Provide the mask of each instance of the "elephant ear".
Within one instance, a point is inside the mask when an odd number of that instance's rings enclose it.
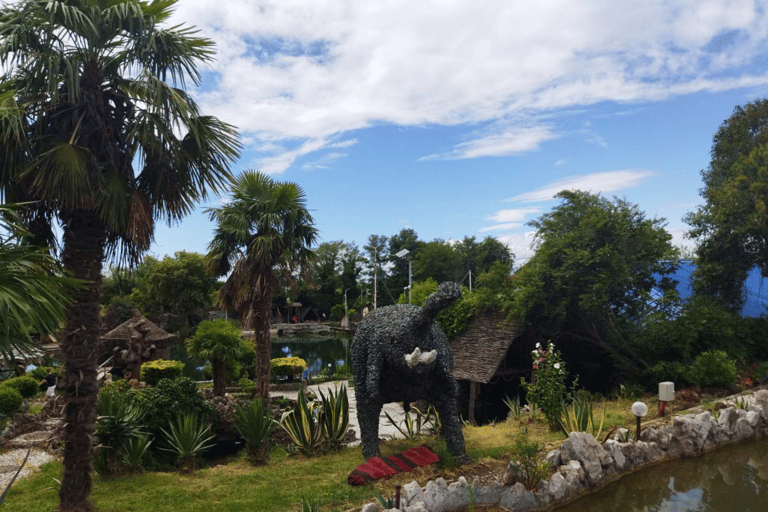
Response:
[[[437,291],[429,296],[422,310],[422,321],[426,324],[432,323],[440,312],[455,302],[461,295],[461,288],[456,282],[445,282],[440,284]]]

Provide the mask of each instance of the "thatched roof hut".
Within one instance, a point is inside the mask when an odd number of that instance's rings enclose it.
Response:
[[[144,337],[147,341],[156,342],[166,341],[176,336],[171,334],[147,319],[143,317],[137,309],[133,309],[131,318],[114,329],[101,336],[99,340],[128,341],[134,333],[134,327],[140,319],[144,319],[142,332],[144,333]]]
[[[479,313],[470,319],[467,330],[455,337],[449,342],[454,360],[453,374],[456,381],[469,381],[468,413],[470,422],[474,423],[475,402],[480,394],[481,384],[488,385],[503,381],[519,380],[519,377],[530,373],[530,348],[524,343],[520,343],[521,328],[519,321],[509,321],[506,314],[497,310]]]

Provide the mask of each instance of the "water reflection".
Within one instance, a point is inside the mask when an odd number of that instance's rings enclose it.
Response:
[[[564,507],[556,508],[557,512],[689,512],[764,512],[768,509],[768,440],[764,439],[745,444],[724,448],[697,458],[671,461],[628,475],[597,492]]]
[[[290,335],[272,336],[272,358],[283,357],[300,357],[306,361],[310,370],[314,374],[318,373],[321,368],[328,368],[329,363],[333,370],[349,361],[351,336],[333,334],[329,336]]]

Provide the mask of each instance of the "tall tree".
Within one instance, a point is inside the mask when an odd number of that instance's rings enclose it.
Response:
[[[420,247],[417,254],[413,256],[413,273],[414,279],[423,280],[432,279],[439,283],[447,281],[459,282],[467,272],[466,263],[462,261],[460,253],[454,249],[451,244],[440,239],[436,239],[430,242],[425,243]]]
[[[312,269],[314,254],[311,248],[318,236],[313,219],[307,208],[304,192],[296,183],[278,182],[257,171],[247,171],[232,180],[232,200],[224,206],[206,210],[217,224],[213,239],[209,245],[209,268],[218,276],[229,275],[218,296],[223,307],[238,310],[244,330],[254,330],[258,394],[269,401],[269,381],[271,342],[269,329],[273,298],[282,282],[294,286],[296,274],[308,276]]]
[[[688,236],[697,242],[697,268],[694,274],[694,287],[696,292],[716,297],[735,310],[741,310],[744,303],[746,276],[751,269],[758,265],[764,275],[768,275],[768,177],[768,100],[758,100],[743,107],[737,107],[732,116],[723,123],[714,137],[709,167],[701,172],[704,187],[700,192],[706,203],[685,217],[692,228]]]
[[[380,282],[386,280],[387,276],[386,270],[382,267],[388,258],[388,237],[381,235],[369,235],[366,245],[363,246],[364,264],[365,265],[363,275],[368,282],[371,293],[376,295],[371,301],[378,306],[378,302],[382,296]]]
[[[580,348],[586,343],[608,353],[622,366],[632,368],[641,363],[642,358],[630,350],[616,327],[621,319],[639,319],[648,310],[650,293],[654,287],[672,288],[673,282],[659,277],[671,274],[675,266],[670,260],[675,254],[670,235],[664,228],[664,219],[647,219],[637,206],[619,198],[611,201],[596,195],[580,191],[563,191],[556,196],[563,201],[550,212],[529,223],[536,231],[534,240],[535,254],[516,274],[513,280],[515,289],[513,308],[517,317],[524,320],[542,340],[565,341],[564,350]]]
[[[389,292],[395,294],[392,298],[392,302],[408,285],[409,281],[409,266],[408,259],[412,263],[420,248],[424,245],[423,241],[419,240],[417,233],[411,228],[403,228],[397,235],[390,237],[388,250],[390,267],[387,285]],[[395,255],[403,249],[407,249],[409,253],[405,259]]]
[[[60,343],[65,372],[60,382],[65,401],[64,468],[59,493],[61,510],[84,510],[91,507],[88,498],[92,487],[91,456],[97,391],[95,351],[100,325],[99,297],[102,263],[107,256],[136,260],[150,245],[155,220],[179,221],[208,191],[216,191],[229,175],[228,162],[239,154],[235,130],[215,118],[201,115],[192,97],[183,90],[186,78],[198,85],[197,64],[212,59],[213,43],[186,26],[162,27],[174,8],[175,0],[82,0],[52,1],[24,0],[0,7],[0,62],[6,71],[0,80],[0,142],[4,154],[0,162],[0,186],[7,201],[38,201],[30,226],[52,241],[52,225],[58,218],[63,232],[62,262],[75,277],[89,281],[89,287],[76,291],[68,311],[66,332]]]

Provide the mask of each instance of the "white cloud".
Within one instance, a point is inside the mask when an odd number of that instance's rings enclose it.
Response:
[[[569,159],[560,159],[554,164],[557,166],[562,166],[567,164]]]
[[[538,212],[539,208],[525,208],[521,209],[507,209],[501,210],[488,217],[488,220],[492,220],[500,223],[519,222],[525,219],[528,214]]]
[[[497,236],[496,238],[501,242],[508,246],[515,255],[515,267],[518,268],[528,261],[536,252],[530,247],[536,231],[528,231],[521,233],[513,233]]]
[[[329,153],[317,160],[312,162],[308,162],[302,165],[302,169],[307,170],[320,169],[324,169],[329,168],[331,163],[336,160],[346,157],[348,155],[345,153]]]
[[[563,190],[582,190],[594,193],[606,194],[633,187],[656,173],[640,170],[619,170],[565,178],[546,185],[536,190],[507,199],[508,202],[542,202],[552,200],[557,193]]]
[[[217,42],[218,56],[208,69],[216,80],[207,81],[197,95],[204,111],[240,127],[248,136],[271,142],[290,141],[308,142],[305,154],[322,148],[339,134],[381,123],[401,125],[499,125],[558,109],[570,109],[605,101],[633,103],[701,91],[714,91],[768,84],[768,77],[760,65],[768,40],[768,14],[758,3],[739,0],[673,0],[669,1],[625,0],[619,8],[610,0],[532,2],[528,0],[489,0],[482,3],[448,0],[435,4],[395,0],[388,2],[340,2],[332,0],[264,0],[257,3],[244,0],[215,3],[206,0],[186,0],[178,4],[174,21],[191,23]],[[536,149],[559,130],[552,127],[497,130],[426,158],[465,158],[513,154]],[[265,162],[278,173],[297,160],[295,149]]]
[[[520,223],[501,223],[503,224],[498,224],[491,226],[480,228],[478,232],[499,231],[504,231],[516,229],[523,225]]]
[[[443,154],[434,154],[420,158],[419,161],[432,160],[441,160],[466,159],[489,156],[507,156],[538,149],[543,142],[556,138],[557,134],[553,133],[550,126],[539,126],[527,128],[514,128],[505,130],[499,133],[492,133],[457,145],[451,152]]]

